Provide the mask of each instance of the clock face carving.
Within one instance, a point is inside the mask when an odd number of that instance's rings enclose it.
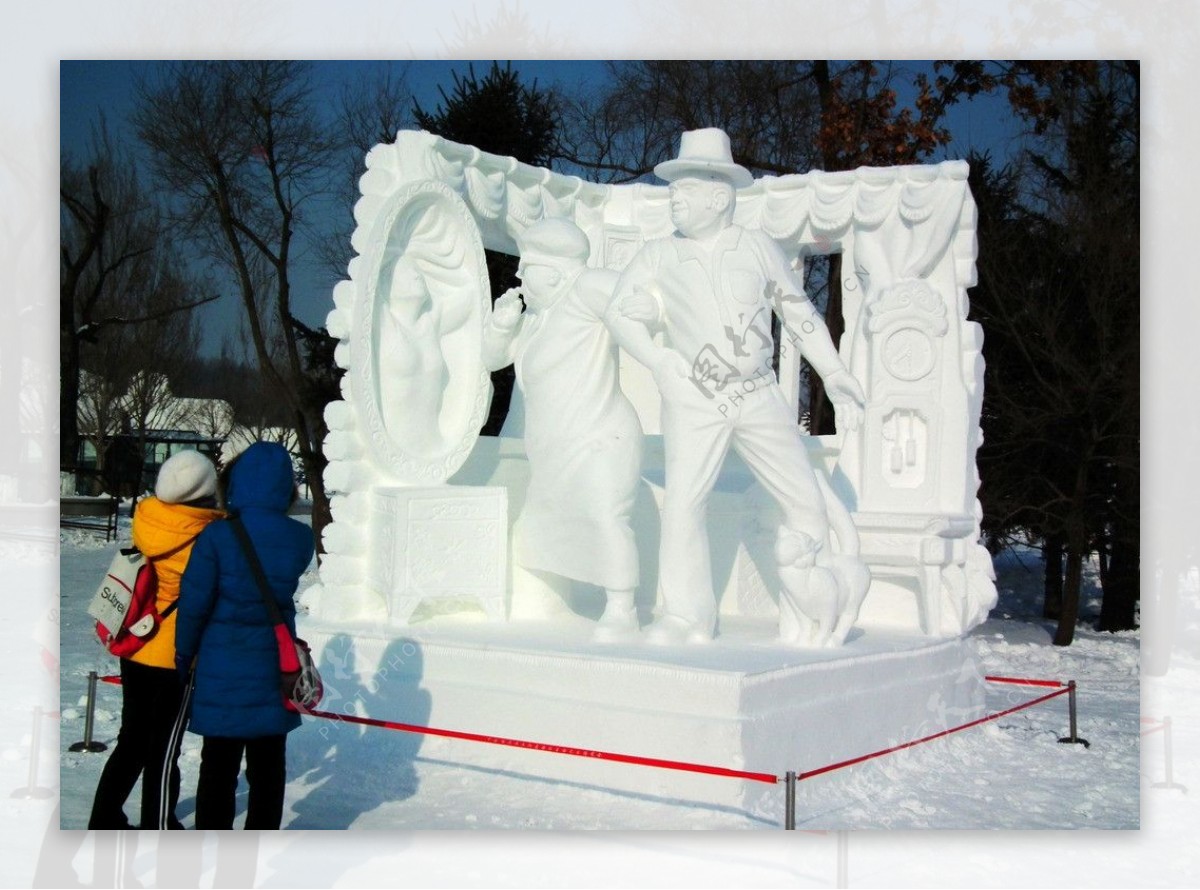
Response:
[[[888,372],[898,379],[909,381],[915,381],[924,377],[932,370],[934,363],[934,350],[932,342],[927,334],[915,328],[900,328],[888,336],[883,346],[882,355],[884,365]]]

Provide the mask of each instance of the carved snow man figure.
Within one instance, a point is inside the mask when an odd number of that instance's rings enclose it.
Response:
[[[514,527],[514,557],[520,566],[600,586],[606,590],[606,607],[593,636],[599,642],[614,642],[634,637],[639,631],[634,599],[639,574],[638,556],[630,520],[640,476],[642,432],[635,410],[620,389],[617,373],[617,348],[602,318],[618,276],[611,271],[586,268],[590,245],[584,232],[567,219],[552,218],[536,222],[518,237],[520,286],[497,299],[484,334],[484,361],[491,371],[513,363],[525,405],[525,443],[531,474],[523,509]],[[520,593],[514,590],[514,608]]]
[[[856,429],[862,420],[864,396],[858,383],[843,364],[825,326],[777,244],[764,233],[733,225],[736,190],[754,182],[749,171],[733,162],[728,136],[714,128],[683,133],[679,157],[657,165],[655,173],[670,184],[670,213],[676,234],[646,242],[623,272],[605,318],[621,346],[652,371],[661,394],[666,476],[659,562],[662,613],[645,634],[649,641],[663,643],[704,642],[714,638],[717,614],[706,525],[707,502],[730,446],[736,451],[784,512],[777,555],[784,584],[779,601],[785,640],[796,643],[817,643],[816,637],[799,631],[802,620],[816,621],[823,639],[832,639],[837,622],[827,616],[835,602],[856,614],[860,584],[846,574],[850,563],[857,564],[857,537],[850,532],[838,538],[845,560],[833,560],[826,499],[808,459],[797,423],[771,368],[770,312],[778,313],[790,338],[823,378],[841,429]],[[656,345],[651,332],[665,331],[665,346]]]

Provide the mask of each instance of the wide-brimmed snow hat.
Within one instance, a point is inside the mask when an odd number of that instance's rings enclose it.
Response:
[[[736,188],[745,188],[753,183],[753,176],[748,170],[733,161],[729,137],[724,131],[718,128],[706,128],[698,130],[686,131],[681,136],[679,157],[660,163],[654,169],[655,174],[669,183],[687,176],[718,176],[729,182]]]
[[[217,478],[214,465],[208,458],[193,449],[175,454],[163,463],[159,471],[154,492],[158,499],[166,503],[186,503],[215,496],[217,487]]]

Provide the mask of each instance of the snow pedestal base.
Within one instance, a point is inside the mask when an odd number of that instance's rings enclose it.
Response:
[[[440,620],[417,624],[389,637],[367,630],[305,622],[300,630],[318,655],[328,690],[324,710],[475,734],[776,775],[808,771],[960,725],[983,715],[983,680],[967,645],[960,639],[933,641],[882,630],[856,629],[845,646],[835,650],[795,650],[778,645],[770,625],[724,618],[720,638],[702,646],[599,645],[589,641],[593,623],[585,620],[501,625]],[[734,807],[783,822],[779,787],[752,781],[433,736],[413,740],[417,755],[560,782],[701,804]],[[380,762],[379,771],[406,766]]]
[[[387,593],[389,619],[396,624],[406,624],[423,601],[474,599],[493,620],[502,621],[505,616],[508,517],[506,491],[500,487],[438,486],[420,487],[377,488],[372,494],[372,531],[369,566],[372,588]]]

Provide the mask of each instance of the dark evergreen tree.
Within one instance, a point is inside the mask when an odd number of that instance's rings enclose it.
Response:
[[[1133,628],[1138,597],[1139,531],[1139,186],[1138,69],[1137,62],[1024,63],[953,63],[954,85],[943,81],[946,96],[986,89],[1005,89],[1016,112],[1030,123],[1032,140],[1019,169],[993,170],[986,158],[974,158],[971,185],[979,210],[979,286],[971,293],[975,315],[984,327],[987,370],[980,465],[985,532],[1002,537],[1021,530],[1046,546],[1046,615],[1058,619],[1054,643],[1071,643],[1079,613],[1083,566],[1090,554],[1098,554],[1103,594],[1100,629],[1117,630]]]
[[[559,158],[558,132],[559,112],[556,94],[538,88],[536,81],[529,85],[524,84],[510,62],[503,67],[495,61],[482,79],[475,74],[473,66],[469,66],[467,76],[453,75],[453,88],[448,96],[444,89],[438,89],[443,100],[431,114],[414,102],[414,117],[420,127],[450,140],[475,147],[493,154],[512,157],[535,166],[548,167]]]
[[[466,76],[453,75],[453,88],[449,94],[439,89],[443,100],[431,114],[414,102],[414,116],[419,127],[447,139],[536,166],[549,167],[559,158],[559,99],[554,92],[539,89],[536,82],[525,85],[509,62],[503,67],[495,61],[481,80],[470,66]],[[508,367],[492,373],[494,395],[489,416],[481,432],[485,435],[498,435],[508,413],[515,377],[513,369]],[[516,284],[517,258],[492,251],[485,251],[492,301]]]
[[[341,398],[340,382],[344,372],[334,361],[334,352],[339,340],[329,335],[324,327],[313,330],[292,315],[291,323],[296,332],[303,371],[299,384],[301,402],[320,418],[317,432],[323,442],[329,431],[324,419],[324,408],[330,402]],[[306,465],[304,469],[306,480],[309,472],[323,473],[328,460],[322,450],[312,469]]]

